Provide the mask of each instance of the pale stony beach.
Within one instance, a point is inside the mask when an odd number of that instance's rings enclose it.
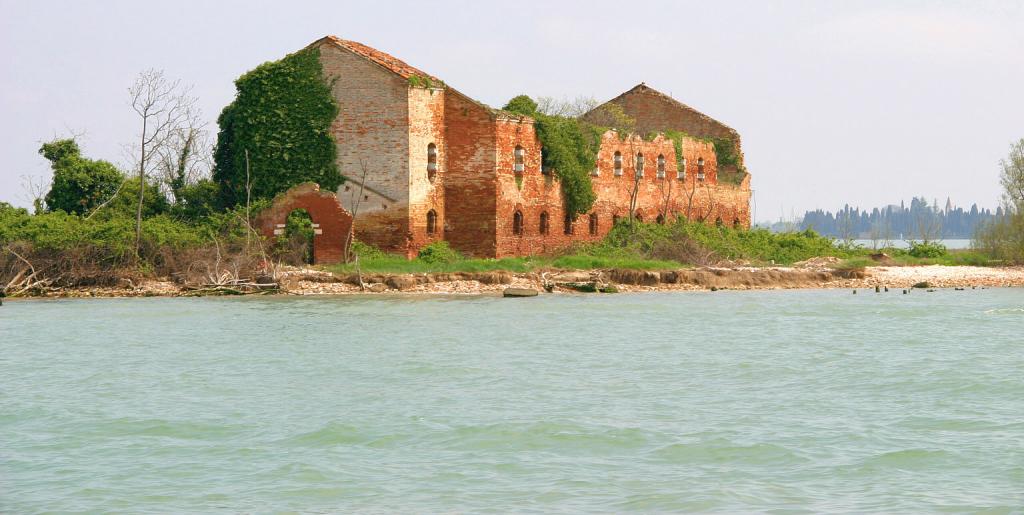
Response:
[[[912,288],[916,285],[932,288],[1024,287],[1024,267],[926,266],[880,266],[854,270],[838,270],[829,267],[827,262],[809,262],[790,267],[711,267],[656,271],[610,270],[574,271],[556,270],[515,273],[501,271],[403,274],[363,274],[361,288],[356,274],[337,274],[313,268],[287,268],[279,273],[280,290],[265,293],[288,295],[346,295],[351,294],[454,295],[500,294],[507,288],[530,288],[542,293],[576,293],[578,287],[588,285],[611,286],[619,292],[670,291],[808,289],[848,288],[853,289],[872,289],[877,286],[898,289]],[[41,297],[109,297],[188,296],[197,294],[169,280],[149,280],[117,287],[60,288],[44,292]]]

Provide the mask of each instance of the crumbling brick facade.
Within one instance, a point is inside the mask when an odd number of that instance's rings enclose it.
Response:
[[[579,241],[598,240],[607,234],[616,219],[632,216],[651,222],[675,217],[749,227],[750,178],[747,174],[738,185],[720,183],[714,146],[698,137],[727,137],[740,144],[736,131],[642,84],[612,100],[637,121],[637,134],[671,129],[686,132],[682,146],[685,167],[678,163],[672,141],[659,134],[649,142],[636,135],[620,135],[612,130],[603,135],[592,180],[597,199],[590,213],[566,221],[560,185],[553,172],[541,169],[541,148],[532,119],[490,108],[445,85],[442,81],[389,55],[355,42],[328,36],[310,45],[319,49],[326,78],[341,109],[331,129],[338,146],[338,164],[346,180],[337,193],[346,210],[353,213],[357,239],[411,257],[432,241],[447,240],[453,248],[471,256],[502,257],[550,252]],[[638,159],[643,156],[643,176],[638,176]]]
[[[262,211],[255,221],[254,226],[265,237],[271,240],[283,234],[288,215],[295,210],[302,209],[307,211],[314,226],[313,247],[313,261],[317,264],[327,264],[343,262],[345,244],[352,226],[352,217],[343,207],[334,193],[321,191],[316,183],[302,183],[291,188],[275,197],[270,207]]]
[[[636,122],[635,131],[640,134],[676,130],[698,138],[727,138],[733,141],[742,165],[742,145],[739,133],[730,127],[642,83],[606,103],[615,104],[622,108],[624,112]],[[600,108],[584,115],[584,119],[594,116]]]

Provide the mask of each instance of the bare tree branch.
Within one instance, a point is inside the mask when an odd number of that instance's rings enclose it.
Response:
[[[162,152],[166,152],[174,135],[184,128],[194,128],[197,124],[197,99],[191,96],[191,87],[183,87],[178,79],[173,81],[166,78],[163,71],[151,69],[140,73],[129,90],[129,105],[138,116],[141,123],[141,130],[137,136],[138,146],[135,153],[139,184],[139,192],[136,216],[136,232],[135,253],[138,257],[141,235],[142,213],[145,193],[146,175],[150,173]]]

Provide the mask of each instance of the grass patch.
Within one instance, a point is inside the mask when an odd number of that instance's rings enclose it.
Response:
[[[360,257],[360,265],[362,273],[389,273],[393,274],[416,273],[449,272],[481,272],[496,271],[527,272],[535,268],[535,260],[530,258],[476,259],[461,259],[445,262],[429,262],[418,258],[409,260],[401,256],[392,255]],[[351,263],[327,266],[326,270],[337,273],[349,273],[357,271],[355,266]]]
[[[841,270],[856,270],[865,268],[871,266],[876,266],[880,264],[867,257],[859,256],[858,257],[854,257],[843,260],[836,264],[834,268]]]
[[[1000,266],[1004,264],[1001,260],[996,260],[977,250],[967,249],[950,250],[938,257],[915,257],[911,255],[904,249],[885,248],[877,252],[883,252],[891,258],[891,262],[887,263],[877,262],[865,255],[874,251],[863,250],[864,255],[859,255],[848,258],[837,264],[835,268],[845,270],[862,268],[872,266],[924,266],[931,265],[954,266]]]
[[[969,249],[963,249],[959,250],[952,250],[941,256],[925,258],[918,258],[908,254],[893,256],[894,263],[901,266],[916,266],[933,265],[956,266],[999,266],[1003,264],[1001,260],[995,260],[978,251]]]
[[[635,257],[619,256],[605,256],[582,254],[571,254],[558,257],[550,261],[550,266],[557,268],[582,269],[614,268],[644,270],[653,270],[676,269],[688,266],[676,261],[652,259],[646,259]]]

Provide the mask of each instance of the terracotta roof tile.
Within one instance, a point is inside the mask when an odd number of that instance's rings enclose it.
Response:
[[[439,80],[438,78],[414,67],[391,55],[358,42],[342,39],[335,36],[327,36],[325,39],[341,47],[365,58],[399,75],[404,78],[408,78],[414,75],[422,77],[427,77],[433,80]]]

